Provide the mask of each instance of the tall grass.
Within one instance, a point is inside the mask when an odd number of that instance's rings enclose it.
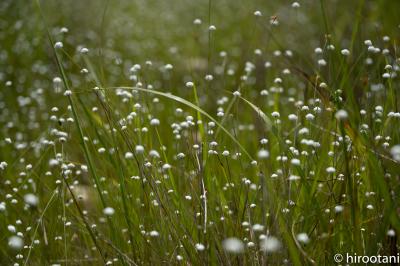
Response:
[[[0,13],[8,20],[1,20],[0,75],[0,201],[1,265],[330,265],[341,264],[334,255],[397,256],[400,225],[398,206],[400,162],[398,33],[395,1],[384,1],[388,6],[366,1],[305,1],[288,4],[278,1],[183,1],[179,4],[166,1],[103,2],[89,1],[85,3],[34,1],[32,5],[6,0],[0,4]]]

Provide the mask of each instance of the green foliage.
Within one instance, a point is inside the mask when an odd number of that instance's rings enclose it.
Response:
[[[309,265],[335,265],[334,254],[381,255],[398,255],[399,209],[400,141],[398,27],[399,1],[302,1],[297,4],[284,1],[139,0],[131,1],[22,1],[2,0],[0,4],[0,239],[0,265],[7,265]]]

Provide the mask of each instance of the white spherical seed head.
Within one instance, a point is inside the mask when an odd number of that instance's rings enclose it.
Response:
[[[154,231],[150,231],[149,235],[152,237],[158,237],[159,235],[159,233],[157,231],[153,230]]]
[[[345,208],[341,205],[337,205],[337,207],[336,205],[334,209],[336,213],[339,213],[343,211],[344,209]]]
[[[230,153],[228,152],[230,151],[224,150],[222,153],[223,156],[229,156]]]
[[[0,202],[0,212],[4,212],[6,210],[6,206],[5,202]]]
[[[24,245],[24,241],[21,237],[17,236],[11,236],[8,240],[8,246],[12,249],[16,250],[20,250],[22,249]]]
[[[238,91],[235,91],[234,93],[233,91],[233,95],[236,97],[240,97],[241,95],[242,94]]]
[[[229,238],[228,238],[222,241],[222,245],[225,251],[229,253],[238,254],[244,252],[245,245],[244,244],[240,239],[233,237]]]
[[[155,150],[150,150],[149,155],[151,157],[156,158],[160,158],[160,157],[159,153]]]
[[[195,245],[195,249],[198,251],[202,251],[205,250],[205,246],[204,245],[200,243],[196,243]]]
[[[160,123],[159,119],[153,118],[152,120],[151,118],[150,125],[154,126],[158,126]]]
[[[8,231],[12,233],[16,233],[16,229],[14,225],[8,225],[7,227]]]
[[[205,80],[208,81],[212,81],[213,79],[213,75],[209,74],[205,76]]]
[[[306,244],[310,242],[310,240],[307,234],[308,233],[299,233],[296,237],[298,241],[304,244]]]
[[[350,55],[350,51],[347,49],[342,49],[341,52],[342,55],[346,56]]]
[[[391,148],[390,151],[391,154],[393,159],[399,162],[400,162],[400,144],[398,145],[396,145]]]
[[[292,5],[293,8],[299,8],[300,6],[301,5],[297,2],[293,2]]]
[[[368,46],[372,46],[372,41],[370,40],[366,40],[365,39],[364,44]]]
[[[135,152],[138,154],[143,154],[144,150],[144,147],[141,145],[137,145],[135,148]]]
[[[343,121],[348,119],[348,114],[346,110],[340,109],[342,110],[338,110],[335,115],[336,119],[339,120]]]
[[[164,170],[166,170],[171,169],[171,165],[167,163],[163,165],[162,168]]]
[[[103,209],[103,214],[107,216],[111,216],[114,215],[115,211],[114,208],[110,207],[107,207]]]
[[[56,49],[60,49],[63,48],[63,43],[61,42],[57,42],[54,44],[54,48]]]
[[[317,54],[322,54],[323,52],[322,48],[318,47],[314,49],[314,52]]]
[[[126,152],[125,155],[125,159],[130,159],[134,158],[133,153],[129,152]]]
[[[330,174],[337,172],[335,171],[337,170],[333,167],[328,167],[327,169],[326,167],[326,172]]]
[[[262,239],[260,244],[261,250],[267,253],[271,253],[276,252],[281,248],[281,243],[276,237],[272,236],[268,236],[263,239]]]
[[[387,236],[392,237],[394,237],[396,234],[395,230],[391,229],[390,228],[387,232]]]
[[[269,156],[269,152],[267,150],[263,149],[262,149],[258,151],[257,157],[262,160],[263,159],[267,159]]]
[[[25,203],[31,207],[36,207],[38,205],[39,201],[38,197],[35,195],[30,193],[25,195],[24,194],[24,199]]]
[[[85,54],[87,54],[89,51],[89,49],[84,47],[80,49],[80,53]]]
[[[288,119],[291,121],[296,121],[298,119],[297,115],[293,114],[289,114],[291,115],[288,115]]]
[[[198,25],[202,24],[202,23],[201,19],[198,19],[198,18],[194,20],[193,23],[193,24]]]
[[[186,87],[191,88],[194,86],[194,83],[189,81],[190,82],[186,82],[185,86],[186,84]]]
[[[262,15],[261,11],[258,10],[254,12],[254,15],[258,17],[261,17]]]
[[[310,114],[308,114],[305,116],[306,120],[312,121],[313,119],[314,121],[315,116],[314,115],[309,113]]]
[[[318,65],[322,66],[326,66],[327,64],[327,63],[324,59],[320,59],[319,61],[318,59]]]
[[[271,116],[275,118],[279,118],[280,116],[279,112],[275,112],[277,111],[273,112],[272,111]]]

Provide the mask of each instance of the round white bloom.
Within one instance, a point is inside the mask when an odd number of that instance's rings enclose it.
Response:
[[[213,80],[213,76],[209,74],[205,76],[205,80],[208,81],[212,81]]]
[[[57,42],[54,44],[54,48],[59,49],[63,48],[63,43],[61,42]]]
[[[0,212],[2,212],[6,210],[6,206],[5,202],[0,202]]]
[[[251,248],[255,246],[255,243],[253,242],[248,242],[247,245],[248,248]]]
[[[125,153],[125,158],[128,159],[132,159],[134,157],[133,154],[134,153],[128,152]]]
[[[333,167],[328,167],[327,169],[326,167],[326,172],[330,174],[337,172],[335,171],[337,170]]]
[[[319,61],[318,59],[318,65],[322,66],[326,66],[327,64],[327,63],[324,59],[320,59]]]
[[[7,227],[8,231],[12,233],[16,233],[16,229],[14,225],[8,225]]]
[[[262,15],[261,11],[258,10],[254,12],[254,15],[258,17],[262,16]]]
[[[205,246],[204,245],[200,243],[196,243],[195,245],[195,249],[199,251],[201,251],[205,250]]]
[[[393,146],[390,151],[391,155],[392,155],[393,159],[399,162],[400,162],[400,144]]]
[[[173,69],[173,65],[171,64],[167,64],[163,67],[167,70],[169,70]]]
[[[160,153],[159,155],[158,151],[154,150],[152,150],[149,152],[149,156],[156,158],[160,158]]]
[[[323,52],[322,48],[318,47],[314,49],[314,52],[317,54],[322,54]]]
[[[273,117],[276,118],[280,117],[280,116],[279,112],[275,112],[277,111],[271,113],[272,118]]]
[[[307,234],[308,233],[299,233],[296,238],[297,238],[298,241],[305,244],[309,243],[310,240]]]
[[[103,214],[107,216],[111,216],[114,215],[115,211],[114,208],[110,207],[107,207],[103,209]]]
[[[241,96],[241,93],[239,91],[235,91],[234,93],[233,91],[233,95],[237,97]]]
[[[171,165],[167,163],[166,163],[162,166],[163,170],[166,170],[171,169]]]
[[[299,159],[296,158],[292,158],[294,159],[291,159],[291,164],[298,166],[302,163],[301,162]]]
[[[243,252],[245,247],[243,242],[239,239],[234,237],[233,237],[223,240],[222,245],[225,251],[229,252],[230,253],[238,254]]]
[[[298,119],[297,115],[293,114],[289,114],[288,117],[289,120],[292,121],[296,121]]]
[[[0,169],[2,170],[6,169],[8,165],[7,162],[3,161],[0,163]]]
[[[8,243],[9,247],[15,250],[19,250],[23,248],[24,242],[22,238],[18,236],[12,236],[8,239]]]
[[[85,54],[89,52],[89,49],[84,47],[80,49],[80,53]]]
[[[342,49],[341,52],[342,55],[346,56],[350,55],[350,51],[347,49]]]
[[[299,8],[300,6],[301,5],[297,2],[293,2],[292,5],[293,8]]]
[[[306,115],[305,118],[310,121],[315,119],[315,116],[312,114],[310,113]]]
[[[39,201],[38,197],[35,195],[30,193],[25,195],[24,196],[24,200],[26,204],[32,207],[36,207],[38,205]]]
[[[141,145],[136,145],[135,150],[136,153],[138,154],[142,154],[144,151],[144,147]]]
[[[372,41],[370,40],[366,40],[365,39],[364,44],[368,46],[372,46]]]
[[[281,243],[276,237],[272,236],[268,236],[263,239],[262,239],[260,244],[261,250],[267,253],[270,253],[278,251],[281,247]]]
[[[343,211],[344,209],[345,208],[341,205],[336,205],[338,206],[334,206],[336,207],[334,208],[336,213],[339,213]]]
[[[269,152],[267,150],[263,149],[262,149],[258,151],[257,157],[260,159],[267,159],[269,156]]]
[[[346,110],[340,109],[342,110],[338,110],[335,115],[336,119],[341,120],[346,120],[348,118],[348,114]]]
[[[154,230],[152,231],[148,234],[152,237],[158,237],[159,235],[160,234],[156,231]]]
[[[253,231],[259,232],[264,230],[264,226],[260,224],[254,224],[252,227]]]
[[[150,125],[154,126],[158,126],[160,123],[159,119],[155,118],[153,118],[152,120],[151,118]]]
[[[223,156],[229,156],[230,153],[228,152],[230,151],[224,150],[222,153]]]
[[[391,237],[394,237],[396,234],[395,230],[391,229],[390,228],[387,232],[387,235]]]

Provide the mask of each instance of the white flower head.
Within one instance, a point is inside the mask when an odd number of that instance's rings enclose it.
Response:
[[[24,242],[22,238],[18,236],[11,236],[8,240],[8,245],[11,249],[18,250],[22,249],[23,248]]]
[[[307,234],[308,233],[299,233],[296,237],[298,241],[304,244],[306,244],[310,242],[310,240]]]
[[[338,110],[335,115],[336,119],[339,120],[343,121],[348,119],[348,114],[346,110],[340,109],[342,110]]]
[[[111,216],[114,215],[115,211],[114,208],[110,207],[107,207],[103,209],[103,214],[107,216]]]
[[[239,239],[235,237],[231,237],[224,240],[223,239],[222,245],[225,251],[229,253],[239,254],[243,252],[245,247],[243,242]]]
[[[31,207],[36,207],[38,205],[39,201],[38,197],[35,195],[30,193],[25,195],[24,194],[24,199],[25,203]]]
[[[268,236],[263,239],[262,239],[260,244],[261,250],[267,253],[272,253],[278,251],[281,247],[281,243],[276,237],[272,236]]]

